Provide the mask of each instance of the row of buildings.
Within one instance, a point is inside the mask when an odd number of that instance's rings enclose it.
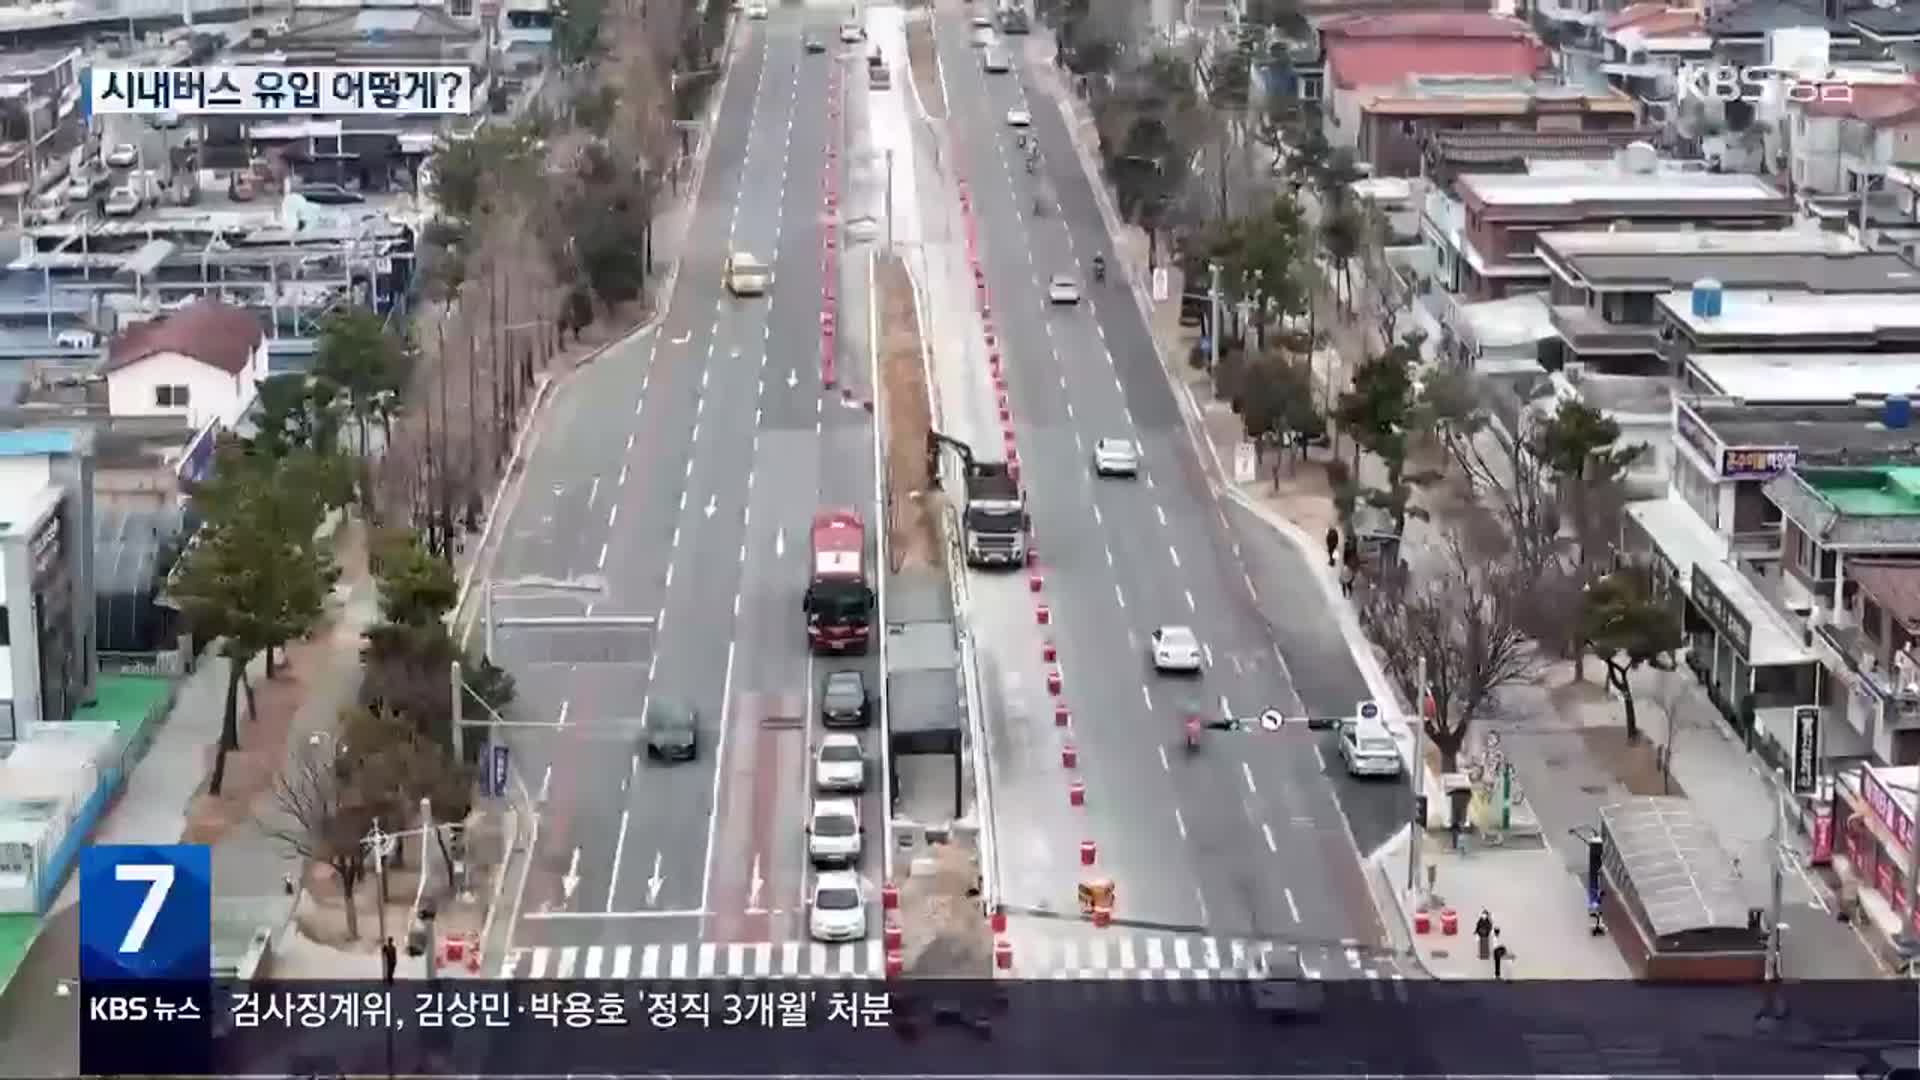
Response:
[[[1920,855],[1914,844],[1920,787],[1920,298],[1920,82],[1912,72],[1920,9],[1892,4],[1744,0],[1696,5],[1557,0],[1507,14],[1419,0],[1393,6],[1323,3],[1309,39],[1277,45],[1262,88],[1315,102],[1329,143],[1351,150],[1371,175],[1354,186],[1389,222],[1390,259],[1434,361],[1471,367],[1509,440],[1571,398],[1604,410],[1644,452],[1631,472],[1621,550],[1649,565],[1687,630],[1686,661],[1729,726],[1797,798],[1818,859],[1842,859],[1873,922],[1897,936]],[[1703,103],[1678,89],[1703,64],[1789,67],[1818,92],[1772,83],[1748,99]]]
[[[552,15],[547,0],[305,1],[295,7],[227,11],[129,39],[80,24],[31,47],[0,51],[0,911],[45,911],[81,843],[139,755],[141,718],[102,714],[126,671],[177,676],[186,664],[181,625],[162,595],[165,576],[187,533],[185,493],[206,474],[220,433],[245,429],[261,382],[275,372],[303,370],[325,316],[346,304],[404,317],[414,291],[418,237],[433,211],[422,169],[437,145],[540,95]],[[86,117],[79,101],[81,72],[99,62],[138,66],[265,65],[309,67],[467,64],[474,73],[481,115],[453,118],[410,116]],[[102,193],[125,185],[149,192],[136,208],[110,212]]]

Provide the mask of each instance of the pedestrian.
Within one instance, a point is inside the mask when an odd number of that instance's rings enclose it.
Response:
[[[394,982],[397,969],[398,957],[398,951],[394,941],[391,937],[387,937],[381,946],[382,978],[385,984],[390,985]]]
[[[1507,947],[1500,939],[1500,933],[1497,928],[1492,931],[1494,945],[1491,952],[1493,964],[1494,978],[1498,980],[1503,978],[1509,951]]]
[[[1341,591],[1343,596],[1350,598],[1353,594],[1355,581],[1355,568],[1351,563],[1341,567],[1339,577]]]
[[[1344,541],[1342,558],[1348,564],[1357,568],[1360,561],[1360,554],[1356,539],[1350,534]]]
[[[1494,925],[1488,910],[1482,909],[1474,925],[1474,933],[1478,943],[1477,949],[1479,958],[1487,960],[1490,956],[1491,937],[1494,931]]]
[[[1336,526],[1329,526],[1325,535],[1325,544],[1327,555],[1327,564],[1330,568],[1336,566],[1336,557],[1340,547],[1340,534]]]

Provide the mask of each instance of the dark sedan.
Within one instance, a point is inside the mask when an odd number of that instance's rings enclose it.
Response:
[[[821,719],[823,724],[830,727],[865,727],[871,722],[871,702],[863,674],[856,670],[831,672],[826,678],[821,697]]]

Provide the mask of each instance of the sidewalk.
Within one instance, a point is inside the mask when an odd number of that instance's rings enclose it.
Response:
[[[1743,881],[1753,904],[1765,906],[1768,881],[1767,835],[1775,800],[1772,781],[1759,772],[1698,687],[1682,672],[1672,690],[1635,683],[1644,743],[1628,752],[1619,707],[1596,686],[1551,689],[1551,681],[1515,688],[1503,697],[1500,717],[1482,723],[1469,743],[1496,729],[1539,818],[1549,847],[1434,854],[1445,834],[1431,836],[1423,853],[1438,875],[1440,895],[1470,924],[1482,907],[1493,911],[1523,978],[1623,978],[1628,969],[1610,941],[1588,938],[1584,885],[1585,847],[1566,830],[1596,822],[1599,807],[1632,794],[1658,794],[1632,766],[1672,738],[1657,699],[1671,699],[1681,746],[1671,764],[1675,793],[1687,792],[1743,868]],[[1151,303],[1146,238],[1142,230],[1119,223],[1099,170],[1093,121],[1085,103],[1073,97],[1051,62],[1053,43],[1034,38],[1027,52],[1041,67],[1040,83],[1058,99],[1114,241],[1183,405],[1199,417],[1217,473],[1244,435],[1228,403],[1213,399],[1209,377],[1186,363],[1198,331],[1179,326],[1179,299],[1186,287],[1178,267],[1168,266],[1167,302]],[[1783,963],[1791,978],[1868,978],[1880,974],[1870,952],[1851,929],[1832,916],[1825,888],[1805,872],[1804,837],[1794,834],[1785,891]],[[1305,550],[1316,569],[1324,564],[1317,540],[1337,518],[1323,460],[1273,467],[1269,460],[1253,483],[1222,482],[1228,493]],[[1322,583],[1361,669],[1378,698],[1399,700],[1329,569]],[[1316,387],[1329,399],[1346,385],[1352,352],[1367,330],[1351,323],[1329,327],[1337,346],[1313,357]],[[1490,977],[1490,965],[1474,958],[1471,936],[1449,949],[1445,939],[1427,939],[1418,953],[1436,977]],[[1443,487],[1418,493],[1415,500],[1447,525],[1484,528],[1487,514]],[[1405,912],[1406,839],[1374,855],[1375,873]],[[1411,519],[1407,528],[1407,557],[1417,573],[1441,554],[1436,524]],[[1361,466],[1362,482],[1380,484],[1383,468],[1369,457]]]

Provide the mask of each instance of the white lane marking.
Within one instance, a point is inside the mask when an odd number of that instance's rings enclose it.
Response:
[[[608,526],[610,528],[614,527],[617,522],[619,505],[617,503],[609,507]]]
[[[1258,793],[1254,778],[1249,764],[1243,761],[1242,766],[1243,778],[1251,794],[1257,795]]]
[[[635,440],[635,436],[633,434],[629,434],[626,443],[626,450],[631,451],[633,448]],[[623,476],[625,469],[623,465]]]
[[[1205,664],[1208,668],[1212,668],[1214,664],[1213,654],[1211,652],[1210,644],[1203,643],[1202,648]]]
[[[1093,511],[1097,526],[1103,524],[1102,516],[1099,507],[1095,504]]]
[[[1261,830],[1266,843],[1271,853],[1277,853],[1277,845],[1270,826],[1262,822]]]
[[[1259,598],[1259,595],[1252,580],[1249,575],[1243,573],[1243,580],[1252,599],[1257,602]]]
[[[1185,593],[1185,598],[1190,611],[1197,611],[1197,607],[1193,595],[1189,589]]]
[[[1173,545],[1169,545],[1169,554],[1174,565],[1177,569],[1181,567],[1181,562],[1177,550]]]
[[[600,483],[600,478],[596,475],[591,479],[588,502],[588,508],[591,509],[595,504]]]
[[[615,911],[615,897],[628,829],[630,812],[628,809],[621,812],[620,824],[611,866],[611,879],[605,911],[610,912]]]
[[[1164,771],[1170,771],[1170,763],[1164,745],[1157,747],[1160,763]]]
[[[1159,523],[1163,527],[1168,524],[1165,512],[1163,506],[1156,504],[1155,508]]]
[[[570,709],[570,699],[567,699],[562,702],[556,722],[556,727],[562,727],[566,726]]]
[[[608,547],[607,543],[603,543],[599,551],[597,561],[597,568],[604,569],[608,552]]]
[[[1174,810],[1175,823],[1181,837],[1185,839],[1188,835],[1187,829],[1181,812],[1177,806]]]
[[[625,484],[628,474],[628,465],[622,464],[617,480],[617,485],[622,486]]]
[[[1124,609],[1126,604],[1122,588],[1117,582],[1114,587],[1116,595],[1116,599],[1119,606]]]
[[[1115,564],[1114,557],[1110,547],[1106,547],[1104,550],[1106,562],[1110,567]]]
[[[674,575],[674,565],[670,562],[667,568],[665,578],[664,587],[671,588]]]
[[[1148,710],[1152,711],[1153,707],[1153,703],[1149,688],[1143,684],[1141,688],[1143,699]]]
[[[719,806],[720,783],[725,774],[728,720],[735,653],[735,641],[729,640],[719,718],[720,734],[715,754],[716,758],[712,791],[709,806]],[[705,858],[703,864],[700,910],[708,911],[713,860],[715,835],[719,814],[708,814]]]
[[[676,526],[671,538],[671,542],[670,546],[675,548],[679,545],[681,533],[680,527]]]
[[[1283,894],[1285,898],[1290,915],[1295,923],[1301,922],[1301,916],[1294,896],[1290,888],[1283,888]]]

